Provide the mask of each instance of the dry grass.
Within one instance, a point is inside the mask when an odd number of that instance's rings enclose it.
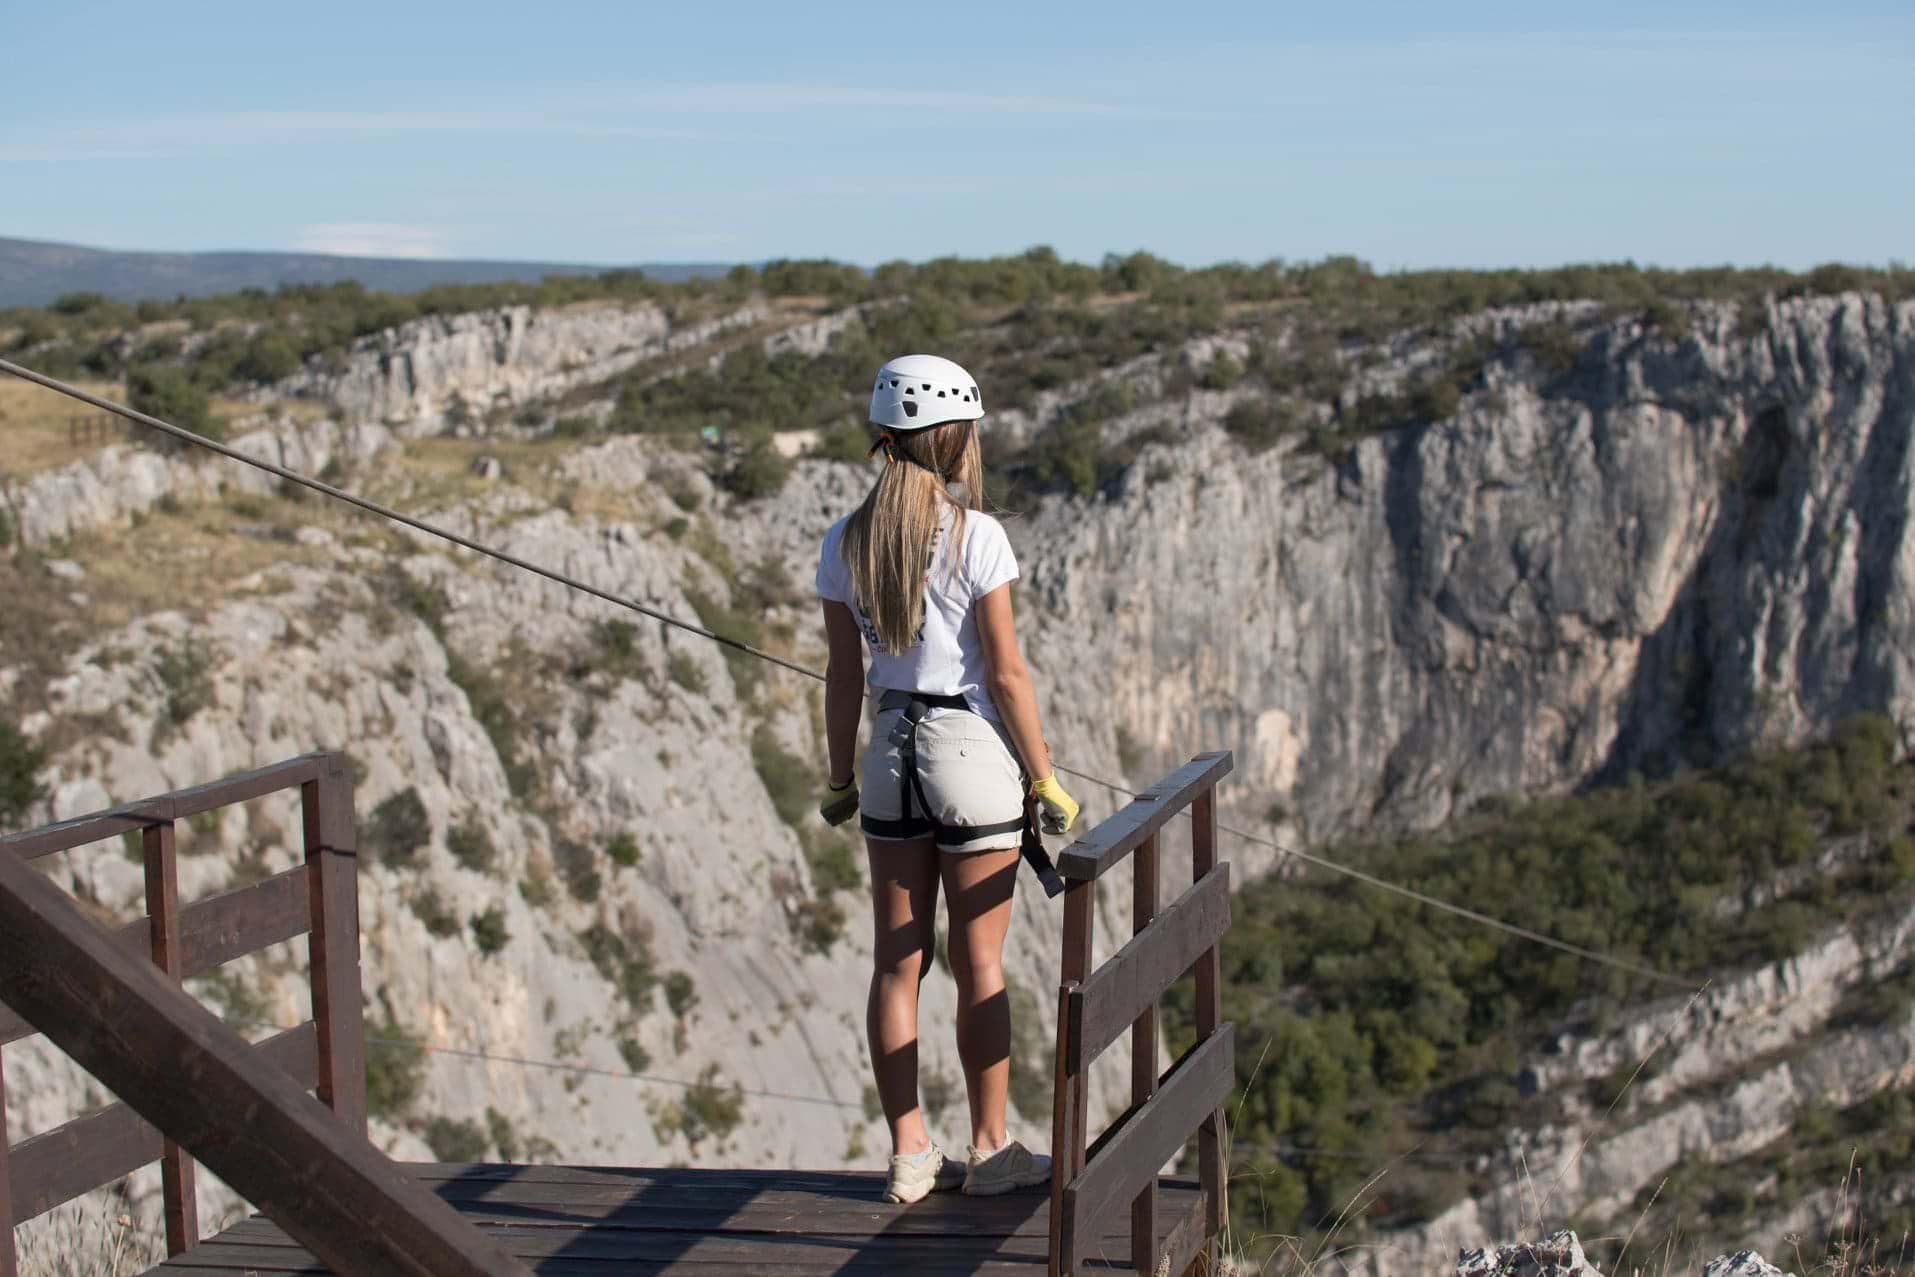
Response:
[[[32,383],[0,373],[0,438],[5,439],[5,473],[9,478],[30,475],[91,457],[103,447],[139,438],[144,428],[112,418],[100,425],[103,414],[88,405]],[[232,422],[261,412],[265,405],[216,396],[211,405],[215,416]],[[125,387],[119,381],[72,381],[82,390],[118,403],[126,403]],[[272,406],[303,422],[325,416],[325,406],[311,401],[287,401]],[[77,418],[87,421],[80,434],[69,424]]]
[[[104,1207],[87,1211],[72,1211],[41,1223],[31,1224],[16,1232],[20,1277],[127,1277],[146,1271],[166,1258],[163,1238],[143,1231],[129,1215]]]
[[[88,442],[76,442],[70,435],[68,419],[97,415],[91,407],[16,377],[0,375],[0,436],[5,438],[6,474],[10,477],[40,472],[91,456],[109,443],[117,442],[125,436],[117,428],[106,434],[96,433],[86,436]],[[83,390],[123,402],[123,389],[118,382],[76,382]]]

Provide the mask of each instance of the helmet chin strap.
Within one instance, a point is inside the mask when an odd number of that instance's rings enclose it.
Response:
[[[903,462],[917,467],[933,475],[942,483],[951,481],[950,477],[944,474],[934,467],[923,463],[898,446],[899,441],[891,431],[887,429],[881,431],[867,454],[868,459],[882,451],[888,463]],[[967,430],[973,428],[971,423],[966,422]]]

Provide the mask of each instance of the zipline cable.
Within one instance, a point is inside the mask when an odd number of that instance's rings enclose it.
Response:
[[[91,393],[1,358],[0,372],[4,372],[303,487],[509,565],[820,682],[825,682],[824,674],[789,659],[681,619],[331,485]],[[1693,991],[1700,983],[1562,940],[1429,895],[1356,869],[1221,823],[1218,829],[1239,839],[1457,917],[1590,962],[1667,985]],[[1138,797],[1137,791],[1052,760],[1055,770],[1130,797]]]
[[[823,676],[776,654],[685,621],[477,541],[449,529],[406,514],[159,419],[105,399],[53,378],[0,358],[0,370],[267,473],[480,554],[683,630],[821,681]]]

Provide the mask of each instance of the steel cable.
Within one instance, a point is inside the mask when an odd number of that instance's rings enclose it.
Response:
[[[824,674],[789,659],[681,619],[331,485],[88,392],[1,358],[0,370],[193,445],[487,557],[531,573],[817,681],[825,681]],[[1221,823],[1218,829],[1239,839],[1451,915],[1590,962],[1671,986],[1694,991],[1700,983],[1565,941],[1389,881],[1366,872]],[[1135,799],[1137,791],[1052,760],[1057,771]]]

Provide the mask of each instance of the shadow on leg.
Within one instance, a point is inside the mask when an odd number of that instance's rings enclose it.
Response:
[[[1001,956],[1011,918],[1018,859],[1016,848],[987,851],[943,855],[941,865],[950,916],[948,954],[957,989],[957,1045],[965,1077],[972,1122],[972,1146],[988,1151],[1007,1143],[1006,1114],[1010,1068],[1011,1022]]]
[[[867,1031],[877,1089],[896,1153],[908,1154],[923,1151],[930,1142],[918,1101],[918,989],[934,958],[936,901],[939,888],[938,855],[931,838],[896,841],[866,841],[874,910],[873,967],[867,1006]]]

